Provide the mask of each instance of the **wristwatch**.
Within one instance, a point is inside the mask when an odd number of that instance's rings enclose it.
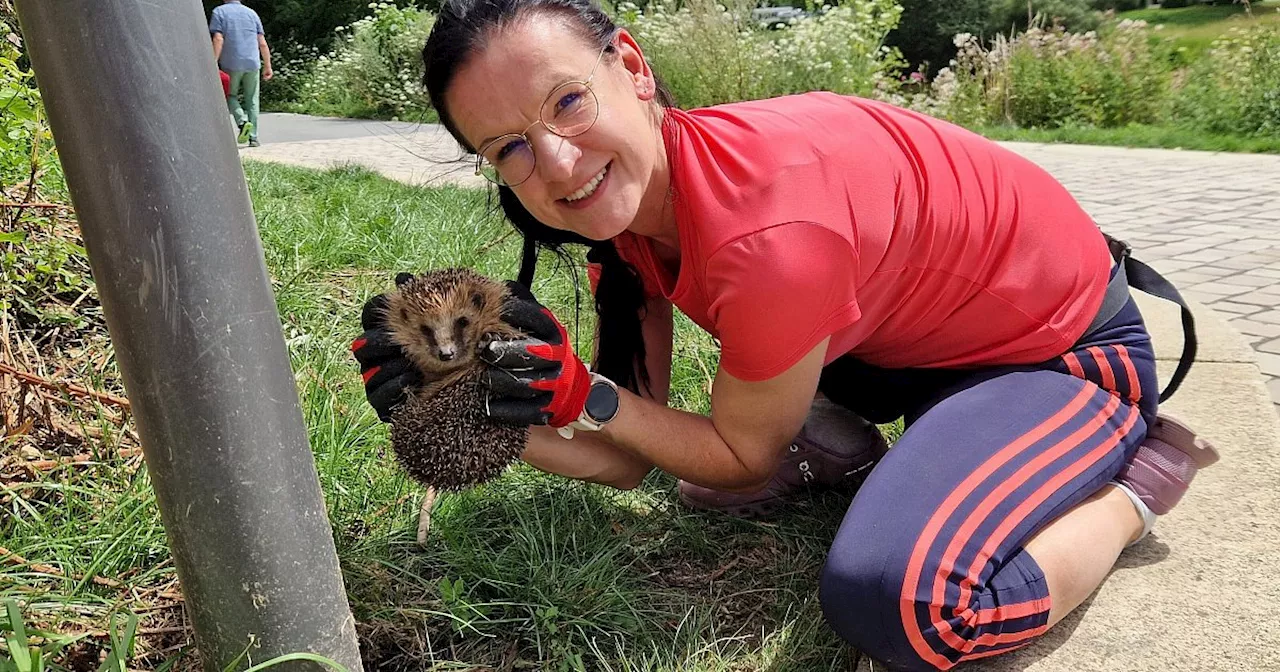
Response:
[[[584,431],[598,431],[606,424],[615,418],[620,406],[620,399],[616,383],[597,373],[591,372],[591,384],[583,410],[576,420],[556,431],[566,439],[572,439],[575,428]]]

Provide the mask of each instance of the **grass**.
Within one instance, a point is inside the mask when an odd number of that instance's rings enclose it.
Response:
[[[1280,0],[1268,0],[1252,3],[1252,16],[1246,15],[1244,4],[1212,5],[1198,5],[1182,8],[1159,8],[1135,10],[1119,13],[1117,18],[1124,19],[1142,20],[1154,25],[1161,25],[1160,33],[1163,37],[1173,40],[1175,48],[1186,48],[1186,59],[1192,60],[1215,40],[1233,28],[1251,25],[1271,25],[1280,31]]]
[[[518,246],[480,192],[449,188],[427,189],[399,185],[357,168],[324,172],[249,163],[246,168],[303,410],[352,607],[357,617],[367,670],[448,670],[503,666],[557,670],[844,670],[854,655],[821,621],[815,582],[849,497],[830,493],[802,503],[776,522],[749,522],[691,512],[676,505],[673,478],[655,472],[637,491],[621,492],[516,467],[498,482],[439,500],[427,548],[414,543],[419,489],[401,473],[390,454],[387,432],[368,408],[347,345],[357,332],[359,307],[367,297],[388,287],[396,271],[465,264],[497,277],[514,276]],[[191,656],[179,657],[187,637],[172,585],[175,578],[146,471],[137,460],[105,458],[89,464],[52,470],[30,480],[0,481],[0,540],[26,562],[0,559],[0,601],[9,596],[25,604],[27,621],[47,632],[98,633],[83,639],[79,653],[95,659],[112,614],[142,614],[135,669],[195,669]],[[707,410],[705,367],[714,371],[716,353],[709,339],[684,320],[678,327],[673,381],[676,403],[687,410]],[[536,293],[572,324],[575,307],[571,270],[545,261]],[[579,333],[591,333],[584,302]]]
[[[1073,126],[1051,129],[1031,129],[1008,126],[994,126],[976,127],[974,131],[994,140],[1154,148],[1253,153],[1280,153],[1280,137],[1258,136],[1221,135],[1168,126],[1132,125],[1119,128],[1104,128]]]

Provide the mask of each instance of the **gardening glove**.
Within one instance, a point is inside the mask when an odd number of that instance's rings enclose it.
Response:
[[[502,320],[529,336],[521,339],[491,341],[480,350],[480,359],[491,365],[485,374],[490,396],[486,411],[495,421],[518,425],[547,425],[561,429],[580,418],[591,386],[591,375],[571,347],[565,327],[523,285],[508,281],[507,285],[511,296],[503,307]]]
[[[390,422],[391,413],[395,406],[404,400],[408,391],[425,383],[421,372],[409,362],[402,348],[392,340],[391,334],[385,323],[385,309],[388,298],[386,294],[379,294],[364,304],[361,317],[362,335],[352,342],[351,350],[359,365],[367,399],[382,422]],[[413,278],[412,274],[402,273],[395,277],[397,288]]]

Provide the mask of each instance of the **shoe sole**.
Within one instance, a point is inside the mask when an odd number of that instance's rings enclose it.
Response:
[[[772,517],[779,512],[783,504],[782,500],[776,497],[729,506],[715,506],[687,496],[684,492],[680,490],[678,497],[682,504],[694,510],[719,513],[741,518],[754,520]]]
[[[1220,460],[1220,455],[1214,446],[1206,440],[1197,436],[1195,432],[1184,422],[1167,414],[1159,413],[1154,427],[1148,428],[1148,435],[1165,442],[1190,456],[1196,464],[1198,469],[1202,469],[1212,465]]]
[[[252,123],[248,122],[240,129],[240,132],[237,138],[238,142],[245,143],[250,139],[250,134],[254,127]]]

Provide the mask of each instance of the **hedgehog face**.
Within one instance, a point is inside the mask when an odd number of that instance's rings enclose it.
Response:
[[[421,276],[401,289],[388,306],[388,326],[415,365],[426,372],[441,374],[463,369],[474,364],[482,341],[501,321],[502,288],[479,276],[473,277],[445,271]]]
[[[424,340],[429,354],[435,358],[438,366],[446,368],[459,368],[471,364],[481,337],[476,328],[479,309],[483,307],[482,299],[478,293],[471,297],[463,296],[461,292],[453,292],[443,300],[450,308],[434,313],[421,314],[416,321],[418,331]]]

